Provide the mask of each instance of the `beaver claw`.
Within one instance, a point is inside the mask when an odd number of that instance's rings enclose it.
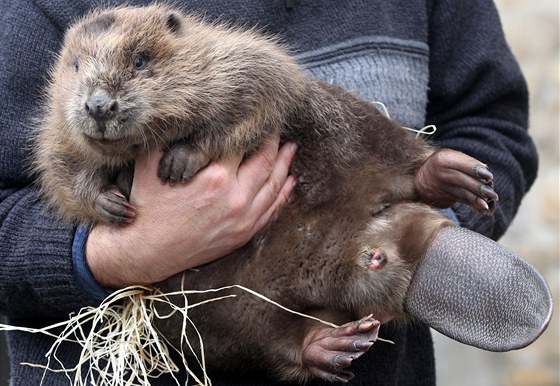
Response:
[[[477,178],[478,176],[479,187],[480,191],[476,198],[476,203],[473,205],[478,211],[487,215],[492,215],[495,211],[499,198],[496,192],[494,191],[493,176],[486,165],[482,164],[474,165],[474,173]]]
[[[205,154],[185,144],[180,143],[172,146],[169,150],[165,152],[161,159],[158,172],[158,175],[162,180],[171,184],[175,182],[185,182],[189,180],[201,169],[209,163],[209,160]]]
[[[99,194],[96,199],[95,204],[95,208],[102,221],[111,224],[123,224],[132,222],[136,214],[135,208],[130,204],[125,196],[118,189],[110,189]]]

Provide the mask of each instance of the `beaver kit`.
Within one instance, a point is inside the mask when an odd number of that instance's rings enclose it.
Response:
[[[346,367],[373,344],[380,321],[416,318],[461,341],[488,349],[503,350],[524,346],[537,338],[548,322],[550,305],[547,286],[531,267],[519,274],[518,257],[490,240],[455,226],[416,189],[416,175],[428,159],[445,150],[436,150],[380,113],[372,104],[330,84],[311,79],[279,43],[256,32],[210,24],[160,4],[147,8],[121,7],[94,12],[70,27],[46,92],[44,115],[36,136],[33,163],[42,195],[65,220],[90,223],[103,222],[123,226],[134,220],[134,207],[128,202],[135,157],[148,150],[165,149],[158,175],[165,181],[186,181],[209,162],[234,154],[249,155],[275,133],[299,146],[290,172],[298,178],[293,197],[277,218],[242,248],[217,261],[177,275],[155,286],[168,293],[185,288],[203,291],[233,285],[243,285],[287,307],[338,324],[361,320],[369,326],[365,339],[357,327],[338,339],[359,342],[333,351],[313,341],[322,325],[281,310],[244,291],[230,290],[238,296],[193,308],[188,315],[201,333],[207,365],[226,370],[264,369],[282,380],[304,381],[316,377],[344,382],[353,376]],[[504,280],[492,274],[488,256],[504,262],[500,276],[513,272],[522,280],[529,278],[535,283],[530,291],[543,307],[529,316],[527,302],[492,318],[493,327],[486,327],[488,298],[466,303],[476,313],[465,321],[480,327],[479,335],[456,326],[448,309],[461,313],[466,294],[459,278],[446,292],[434,285],[439,275],[454,275],[455,270],[479,267],[477,274],[487,278],[486,284]],[[459,178],[442,170],[448,183],[465,187],[465,196],[440,198],[470,202],[474,209],[491,215],[497,200],[490,173],[484,164],[457,152]],[[181,320],[173,318],[155,322],[160,332],[176,346],[180,346]],[[514,313],[531,326],[516,339],[499,335]],[[517,291],[511,284],[501,292],[515,299]],[[205,300],[209,295],[189,295],[189,304]]]

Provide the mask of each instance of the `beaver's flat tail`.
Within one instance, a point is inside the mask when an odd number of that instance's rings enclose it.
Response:
[[[466,344],[490,351],[506,351],[523,348],[537,339],[547,327],[552,315],[552,297],[548,286],[539,272],[524,260],[499,244],[488,238],[464,228],[450,226],[442,229],[428,250],[424,259],[419,265],[408,291],[405,306],[409,313],[432,328],[453,339]]]

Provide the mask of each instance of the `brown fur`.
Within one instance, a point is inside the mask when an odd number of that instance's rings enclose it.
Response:
[[[45,118],[38,132],[34,165],[43,194],[66,220],[106,221],[95,208],[97,197],[116,183],[118,173],[129,172],[135,156],[144,151],[170,148],[162,161],[162,169],[169,167],[169,154],[180,159],[181,173],[171,172],[169,178],[188,178],[209,161],[231,154],[249,154],[276,130],[300,146],[290,171],[299,179],[291,202],[269,226],[244,247],[225,258],[186,273],[186,282],[191,289],[209,289],[239,283],[298,311],[320,316],[340,324],[369,314],[386,318],[404,317],[403,300],[416,265],[438,230],[449,223],[440,213],[416,202],[414,175],[433,150],[379,113],[370,103],[361,100],[336,87],[310,79],[278,43],[257,33],[207,24],[159,5],[148,9],[122,8],[91,14],[70,29],[47,91]],[[281,379],[304,380],[312,377],[302,360],[302,339],[312,324],[245,293],[233,291],[240,296],[193,309],[190,315],[202,333],[208,364],[230,369],[265,367]],[[99,88],[119,101],[119,112],[100,129],[83,107],[89,95]],[[173,319],[159,323],[161,331],[176,343],[180,324]],[[387,258],[381,269],[371,268],[369,251],[381,249]],[[181,286],[182,274],[159,284],[163,290],[176,290]],[[145,68],[133,68],[137,57],[149,58]],[[189,300],[194,302],[206,296],[200,295]]]

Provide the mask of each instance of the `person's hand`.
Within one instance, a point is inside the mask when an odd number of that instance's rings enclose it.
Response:
[[[184,270],[212,261],[225,255],[248,242],[254,234],[263,228],[287,202],[296,179],[287,173],[296,149],[295,143],[287,143],[278,150],[279,138],[267,142],[254,156],[242,162],[241,157],[222,160],[212,163],[200,171],[187,183],[170,186],[163,183],[156,177],[161,154],[150,154],[136,160],[134,180],[131,195],[131,203],[136,207],[137,215],[132,223],[122,227],[115,227],[99,224],[92,229],[86,244],[86,257],[92,273],[101,284],[108,287],[119,288],[126,286],[155,283]]]

